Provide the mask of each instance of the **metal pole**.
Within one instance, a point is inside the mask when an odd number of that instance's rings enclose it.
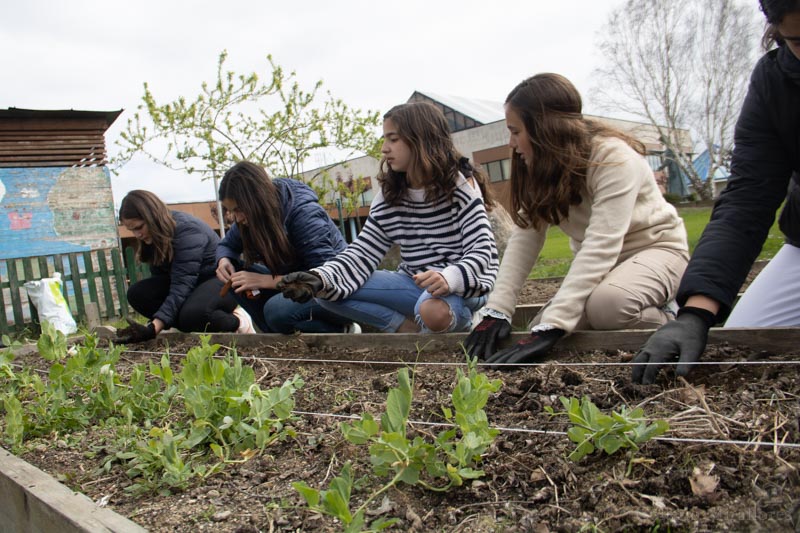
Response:
[[[219,225],[219,229],[220,237],[225,237],[225,221],[223,217],[223,208],[219,197],[218,182],[218,178],[215,170],[213,177],[215,196],[217,206],[217,210]]]
[[[346,235],[342,209],[341,198],[337,197],[336,200],[336,204],[338,212],[339,221],[339,225],[340,231],[345,239],[346,240],[347,235]]]

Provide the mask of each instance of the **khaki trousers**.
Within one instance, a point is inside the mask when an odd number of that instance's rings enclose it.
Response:
[[[676,250],[659,248],[651,248],[638,253],[612,269],[593,291],[583,305],[582,317],[577,325],[576,330],[655,329],[675,318],[674,314],[662,308],[669,302],[674,300],[680,281],[688,263],[688,253]],[[531,322],[531,326],[539,323],[547,304]]]

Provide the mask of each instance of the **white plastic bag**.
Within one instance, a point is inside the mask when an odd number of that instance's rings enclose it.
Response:
[[[59,331],[66,335],[77,332],[77,325],[69,309],[68,304],[63,295],[61,277],[60,272],[55,272],[51,278],[44,278],[40,280],[28,281],[24,283],[30,299],[36,308],[39,315],[40,321],[50,323]]]

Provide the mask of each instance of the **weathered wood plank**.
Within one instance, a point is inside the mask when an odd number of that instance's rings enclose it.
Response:
[[[93,253],[88,251],[82,253],[85,269],[85,277],[88,287],[90,301],[97,304],[97,310],[99,314],[99,303],[97,287],[97,278],[98,276],[94,268]]]
[[[16,258],[7,261],[7,266],[9,287],[13,318],[14,318],[15,329],[21,329],[25,323],[24,318],[21,301],[21,291],[25,290],[19,280]]]
[[[52,131],[75,130],[92,130],[105,131],[108,127],[108,118],[104,117],[95,117],[81,116],[77,118],[57,118],[51,117],[41,118],[29,115],[16,117],[10,116],[5,116],[2,122],[0,122],[0,130],[11,131],[15,130],[26,131]],[[73,115],[81,112],[69,111]],[[40,111],[36,113],[51,113],[46,111]]]
[[[24,276],[25,281],[35,280],[38,278],[34,273],[34,265],[33,258],[24,258],[22,260]],[[28,307],[31,319],[34,324],[39,323],[38,311],[30,298],[25,295],[28,303]]]
[[[0,334],[6,334],[11,333],[11,328],[7,318],[6,311],[5,291],[4,288],[6,284],[0,276]]]
[[[101,507],[86,496],[70,489],[57,481],[51,476],[0,448],[0,531],[56,533],[77,533],[96,532],[139,533],[146,532],[143,528],[129,519],[107,508]]]
[[[77,166],[81,167],[94,166],[101,166],[107,164],[107,160],[103,158],[104,159],[94,159],[86,161],[82,161],[77,159],[73,159],[65,161],[41,161],[9,162],[4,162],[0,161],[0,168],[17,168],[40,167],[68,167]]]
[[[39,278],[51,277],[51,272],[48,265],[47,256],[40,256],[37,258],[39,269]]]
[[[105,304],[105,309],[100,311],[101,317],[108,318],[112,316],[116,316],[116,309],[112,293],[111,282],[108,269],[106,256],[104,250],[98,250],[97,253],[100,276]]]
[[[436,350],[460,352],[459,344],[466,339],[467,333],[456,333],[437,335],[399,334],[364,334],[358,335],[324,334],[279,335],[275,334],[239,335],[230,333],[211,334],[211,342],[229,346],[234,345],[243,347],[284,346],[361,350],[367,361],[370,347],[406,352],[409,361],[413,361],[417,354]],[[709,345],[725,344],[748,347],[754,350],[772,352],[800,352],[800,327],[777,328],[712,328],[709,337]],[[553,353],[581,352],[595,350],[637,352],[655,330],[620,330],[616,331],[578,331],[558,343]],[[185,341],[199,334],[165,332],[158,336],[159,341],[166,343]],[[515,332],[500,346],[505,347],[526,337],[527,332]],[[338,357],[333,350],[324,356],[334,359]]]
[[[42,158],[56,156],[71,157],[86,153],[99,153],[104,152],[103,146],[95,143],[80,142],[61,145],[50,143],[40,146],[31,144],[19,147],[5,147],[0,143],[0,158],[5,161],[25,160],[41,156]]]
[[[32,154],[28,156],[3,156],[2,159],[5,164],[16,162],[27,162],[32,161],[51,162],[73,162],[81,158],[81,155],[71,156],[71,158],[68,154],[59,153],[55,154]],[[87,150],[83,153],[87,156],[92,156],[92,158],[105,157],[105,152],[102,150]]]
[[[116,284],[118,297],[119,297],[121,315],[124,317],[128,317],[128,308],[125,270],[122,264],[121,258],[118,248],[111,249],[114,279]]]
[[[512,317],[512,326],[516,328],[526,328],[531,321],[538,313],[544,305],[543,303],[538,303],[536,304],[526,304],[517,306]]]
[[[85,315],[85,309],[83,287],[82,287],[80,270],[76,254],[73,253],[68,255],[68,260],[70,267],[70,280],[72,284],[73,292],[76,306],[72,311],[79,317]]]

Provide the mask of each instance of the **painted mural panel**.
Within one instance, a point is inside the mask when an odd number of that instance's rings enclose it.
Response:
[[[110,178],[107,167],[68,168],[54,167],[50,168],[0,168],[0,259],[29,257],[85,251],[116,246],[117,237]]]

